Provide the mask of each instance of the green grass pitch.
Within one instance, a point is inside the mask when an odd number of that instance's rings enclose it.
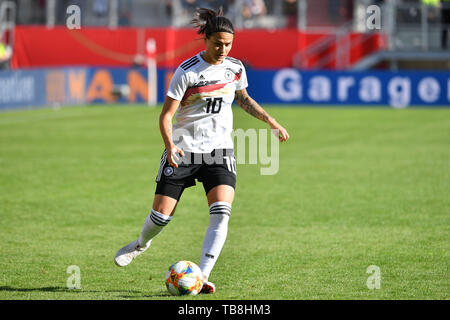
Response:
[[[217,293],[211,296],[171,297],[163,284],[166,271],[175,260],[191,260],[199,264],[202,241],[208,222],[208,208],[201,183],[185,191],[173,220],[153,242],[152,247],[126,268],[117,268],[112,260],[118,248],[137,238],[151,205],[163,146],[158,127],[159,109],[140,106],[92,106],[0,112],[0,299],[276,299],[292,300],[315,299],[448,299],[450,290],[449,264],[450,198],[450,109],[333,108],[309,106],[301,108],[266,106],[266,110],[288,129],[291,139],[280,146],[280,166],[277,175],[265,176],[260,174],[261,165],[238,164],[238,181],[227,241],[210,279],[217,285]],[[264,124],[235,107],[235,128],[267,128]],[[80,268],[81,289],[67,289],[67,268],[73,264]],[[372,265],[379,267],[381,288],[369,289],[367,268]]]

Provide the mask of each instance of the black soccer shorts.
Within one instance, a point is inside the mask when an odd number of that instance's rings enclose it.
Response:
[[[161,194],[179,200],[185,188],[191,187],[196,185],[195,179],[202,183],[206,194],[212,189],[219,185],[229,185],[235,189],[236,181],[236,160],[234,154],[233,149],[216,149],[209,153],[195,153],[185,152],[184,157],[179,156],[180,160],[178,164],[178,168],[172,167],[167,160],[167,154],[164,150],[161,160],[160,166],[156,180],[157,184],[155,194]]]

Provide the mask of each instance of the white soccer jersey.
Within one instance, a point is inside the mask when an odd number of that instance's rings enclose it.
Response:
[[[181,102],[176,115],[176,122],[173,126],[172,138],[176,146],[187,152],[208,153],[215,149],[233,149],[233,141],[231,137],[233,126],[232,104],[235,96],[235,91],[245,89],[248,85],[245,69],[241,61],[227,56],[220,65],[212,65],[203,60],[200,53],[184,61],[176,70],[170,83],[167,96]]]

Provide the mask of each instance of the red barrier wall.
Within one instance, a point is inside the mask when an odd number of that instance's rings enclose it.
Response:
[[[12,62],[12,68],[46,67],[70,65],[111,66],[131,66],[137,53],[145,55],[145,41],[149,38],[155,38],[157,43],[157,57],[158,67],[176,67],[183,61],[204,48],[203,41],[194,29],[152,28],[143,29],[131,28],[121,28],[114,30],[90,27],[79,30],[69,30],[65,27],[58,27],[50,29],[39,26],[17,26],[15,32],[15,44]],[[293,29],[288,30],[237,30],[233,47],[230,55],[243,61],[255,68],[280,68],[293,66],[293,55],[301,49],[306,47],[317,39],[326,35],[303,33]],[[356,61],[368,53],[378,50],[382,43],[377,35],[352,50],[351,60]],[[330,46],[325,52],[332,53],[335,46]],[[334,60],[327,67],[334,68]],[[361,36],[356,34],[351,37]]]

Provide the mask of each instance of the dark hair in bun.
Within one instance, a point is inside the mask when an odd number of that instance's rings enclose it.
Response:
[[[227,18],[222,16],[222,8],[217,12],[211,9],[203,8],[197,9],[191,22],[198,30],[197,34],[204,34],[208,39],[214,32],[225,32],[229,33],[234,34],[234,29],[231,21]]]

